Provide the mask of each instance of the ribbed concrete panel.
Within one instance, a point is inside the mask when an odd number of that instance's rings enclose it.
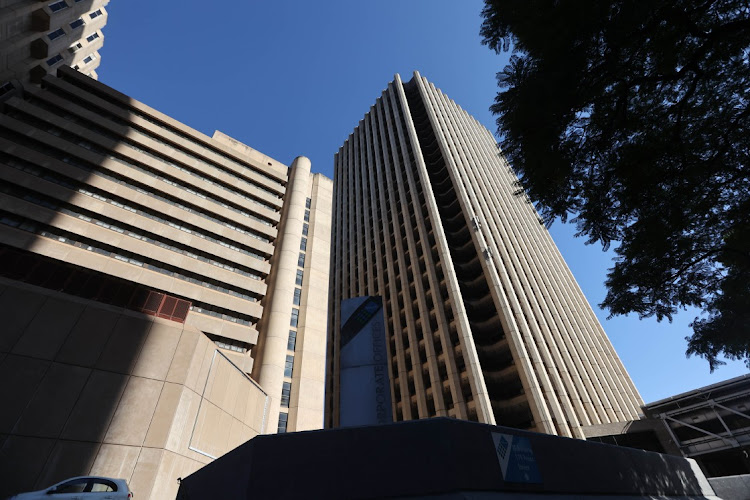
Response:
[[[499,152],[490,132],[417,73],[406,85],[396,76],[335,156],[333,236],[332,240],[327,401],[327,426],[337,426],[338,388],[338,319],[341,300],[363,295],[382,295],[385,304],[394,419],[403,420],[444,415],[582,438],[581,426],[636,418],[642,401],[588,303],[530,203],[516,194],[515,177]]]
[[[16,279],[111,304],[173,318],[174,305],[164,314],[161,302],[145,304],[151,292],[170,295],[169,304],[182,300],[180,319],[200,329],[239,360],[248,373],[253,365],[251,350],[266,333],[257,326],[262,321],[283,205],[286,201],[288,167],[218,132],[213,140],[163,114],[69,68],[60,68],[57,75],[42,75],[41,86],[26,83],[0,96],[3,105],[0,122],[0,220],[3,224],[0,251],[24,263],[24,270],[4,269],[3,273]],[[103,21],[104,14],[87,21],[88,29]],[[68,12],[73,16],[80,7],[78,2]]]

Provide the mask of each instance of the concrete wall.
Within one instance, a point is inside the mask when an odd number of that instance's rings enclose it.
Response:
[[[750,474],[723,477],[709,478],[708,481],[716,494],[718,496],[724,500],[750,500]]]
[[[225,358],[208,338],[193,327],[81,299],[0,278],[0,317],[4,318],[0,334],[0,482],[0,496],[41,488],[68,477],[89,474],[125,478],[138,498],[171,498],[177,493],[177,477],[183,477],[265,430],[266,395],[259,386]]]

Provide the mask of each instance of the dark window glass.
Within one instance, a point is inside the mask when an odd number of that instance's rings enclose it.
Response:
[[[90,14],[90,18],[93,19],[101,15],[103,15],[102,14],[101,10],[96,10],[98,11],[93,12]]]
[[[306,207],[307,209],[311,208],[311,198],[307,198],[306,201]]]
[[[293,301],[294,305],[300,305],[301,297],[301,289],[299,288],[295,288],[294,293]]]
[[[302,234],[305,236],[307,236],[309,231],[309,224],[305,223],[303,223],[303,227]]]
[[[292,355],[287,355],[286,358],[285,365],[284,376],[287,377],[291,378],[293,370],[294,356]]]
[[[282,392],[281,397],[281,407],[285,408],[289,407],[291,388],[291,382],[283,382]]]
[[[74,29],[79,27],[85,24],[82,18],[80,18],[70,23],[70,27]]]
[[[51,66],[55,64],[63,59],[61,55],[57,55],[47,60],[47,65]]]
[[[49,7],[52,12],[56,12],[66,8],[68,7],[67,3],[63,0],[56,2],[49,5]]]
[[[286,433],[288,417],[288,413],[280,412],[279,414],[278,433]]]
[[[307,239],[306,237],[302,237],[301,239],[300,250],[305,251],[306,251],[307,245]]]
[[[86,488],[88,481],[87,479],[76,479],[64,483],[55,488],[50,492],[53,494],[58,494],[79,493],[84,492]]]
[[[64,35],[65,34],[64,30],[61,28],[51,32],[47,35],[50,40],[54,40]]]
[[[296,285],[302,285],[304,272],[303,270],[297,270],[296,281]]]
[[[93,34],[87,37],[87,41],[90,42],[94,41],[95,39],[99,38],[99,34],[97,33],[93,33]]]
[[[309,222],[310,218],[310,210],[305,210],[304,220],[305,222]]]
[[[288,350],[293,351],[295,350],[297,332],[294,330],[289,330],[288,344],[287,347]]]
[[[295,327],[299,326],[298,325],[299,313],[299,309],[295,308],[293,308],[290,322],[290,326]]]
[[[115,483],[108,481],[101,480],[97,479],[92,481],[92,485],[91,492],[117,492],[117,487]]]
[[[300,253],[298,259],[298,267],[304,267],[305,261],[305,253]]]

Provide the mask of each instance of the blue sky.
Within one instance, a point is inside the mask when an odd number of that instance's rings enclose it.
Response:
[[[497,91],[495,74],[506,64],[509,54],[497,55],[479,43],[481,0],[380,0],[376,2],[329,0],[317,2],[294,0],[232,2],[209,9],[200,1],[162,2],[131,0],[110,2],[99,80],[211,136],[215,128],[288,165],[297,154],[310,157],[314,171],[331,176],[333,155],[397,72],[407,81],[416,69],[491,130],[495,131],[494,118],[488,110]],[[681,313],[672,324],[623,316],[606,321],[607,313],[596,306],[606,296],[603,283],[613,255],[573,237],[576,228],[557,222],[550,231],[646,403],[748,372],[742,363],[732,362],[709,375],[708,364],[699,358],[686,359],[684,337],[691,333],[688,324],[698,312]]]

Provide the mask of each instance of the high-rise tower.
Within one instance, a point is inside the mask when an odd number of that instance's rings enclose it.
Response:
[[[642,401],[593,312],[551,238],[528,200],[516,194],[515,177],[500,153],[491,133],[418,73],[405,84],[397,74],[335,156],[327,395],[327,426],[338,426],[339,321],[341,300],[362,295],[382,295],[385,306],[393,413],[395,420],[448,416],[582,438],[581,426],[636,418]]]
[[[104,36],[102,30],[107,21],[106,6],[110,0],[49,0],[45,1],[3,0],[0,4],[0,94],[13,87],[13,80],[23,83],[30,81],[37,83],[47,74],[54,74],[59,66],[70,66],[95,79],[100,61],[98,50],[102,47]]]
[[[64,65],[36,84],[18,84],[0,97],[0,318],[0,401],[0,497],[51,485],[67,477],[90,474],[126,478],[141,498],[174,498],[178,480],[257,434],[321,428],[323,423],[324,377],[327,307],[328,283],[332,181],[310,171],[310,160],[299,156],[288,166],[217,131],[211,138]]]

